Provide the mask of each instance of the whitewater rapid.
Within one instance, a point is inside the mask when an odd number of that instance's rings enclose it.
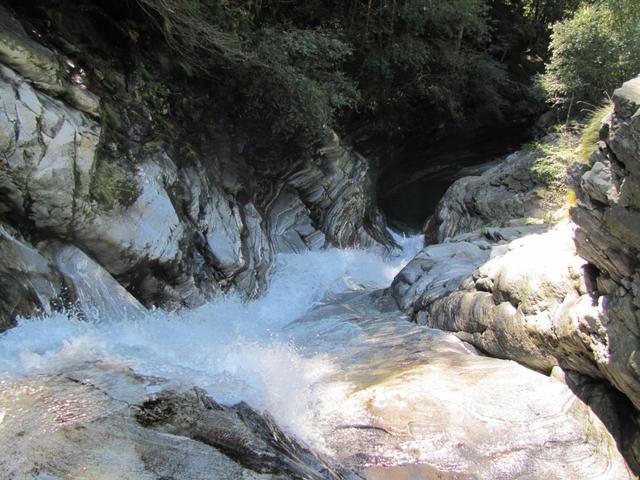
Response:
[[[229,404],[245,401],[255,408],[270,412],[281,426],[318,447],[325,443],[316,419],[327,417],[346,396],[351,385],[339,382],[323,382],[325,378],[335,377],[337,366],[330,342],[321,343],[317,349],[308,349],[313,336],[336,326],[330,323],[309,326],[303,335],[292,335],[287,326],[311,310],[346,292],[374,290],[387,287],[398,272],[422,248],[422,237],[395,237],[403,251],[384,255],[377,251],[328,249],[319,251],[280,255],[277,259],[267,292],[256,300],[244,301],[234,293],[216,299],[199,308],[170,313],[157,310],[142,318],[97,318],[81,319],[70,313],[57,313],[41,318],[19,319],[17,326],[0,336],[0,381],[42,374],[56,374],[83,362],[107,362],[129,368],[140,374],[160,377],[180,384],[201,386],[219,402]],[[348,325],[347,330],[359,327]]]

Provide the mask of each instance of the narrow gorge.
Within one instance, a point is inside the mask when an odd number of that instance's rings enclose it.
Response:
[[[374,99],[365,80],[359,79],[358,107],[349,107],[348,75],[326,80],[338,62],[368,52],[377,28],[392,39],[396,13],[400,30],[418,10],[440,12],[436,4],[381,2],[379,18],[366,9],[364,41],[345,54],[342,44],[318,27],[299,28],[324,10],[288,4],[281,8],[265,2],[210,2],[221,24],[203,26],[189,8],[201,1],[24,1],[0,1],[0,446],[0,479],[138,479],[161,480],[250,479],[635,479],[640,472],[640,188],[640,76],[619,83],[608,104],[590,116],[591,138],[559,106],[545,114],[518,82],[533,75],[516,69],[515,48],[498,52],[513,89],[500,100],[476,83],[478,98],[454,98],[430,85],[425,102],[413,112],[399,90]],[[477,35],[501,36],[466,19],[468,26],[450,32],[458,54],[480,61],[472,49]],[[336,82],[329,101],[343,108],[339,122],[317,117],[312,102],[324,97],[325,82]],[[255,37],[233,37],[223,20],[241,32],[251,13]],[[476,13],[505,21],[500,1]],[[180,5],[188,12],[194,38],[183,35]],[[296,104],[299,85],[310,88],[309,104]],[[289,52],[284,67],[260,56]],[[488,99],[510,104],[509,112],[497,115]],[[357,24],[356,1],[344,17]],[[412,127],[409,112],[425,122]],[[346,73],[374,68],[366,62]],[[554,129],[552,116],[566,120]],[[380,116],[399,126],[390,130]]]

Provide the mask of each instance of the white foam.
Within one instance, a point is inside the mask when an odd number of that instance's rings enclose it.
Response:
[[[298,346],[277,334],[282,328],[308,311],[329,295],[356,289],[372,289],[387,287],[395,275],[421,246],[421,240],[396,238],[406,247],[403,253],[385,259],[375,253],[359,250],[329,250],[280,256],[268,290],[262,298],[247,302],[232,294],[215,300],[197,309],[175,313],[156,311],[137,321],[113,318],[108,321],[80,321],[72,315],[57,313],[41,319],[20,319],[18,326],[0,335],[0,379],[44,373],[58,373],[74,363],[96,360],[106,360],[123,364],[142,374],[154,375],[203,387],[218,401],[229,404],[244,400],[256,408],[268,410],[281,425],[316,445],[322,445],[312,420],[337,405],[349,386],[336,383],[322,383],[323,378],[334,373],[335,368],[330,355],[320,352],[310,357],[299,352]]]

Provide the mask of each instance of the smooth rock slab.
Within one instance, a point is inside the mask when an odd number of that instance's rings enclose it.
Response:
[[[183,480],[220,480],[285,478],[300,479],[321,479],[344,478],[312,453],[292,440],[269,419],[243,404],[232,407],[224,407],[215,403],[200,390],[186,389],[170,385],[160,379],[138,376],[118,364],[79,364],[57,375],[0,380],[0,442],[3,446],[0,462],[0,477],[53,479],[86,478],[164,480],[171,478]]]
[[[292,338],[311,352],[323,351],[333,359],[336,372],[329,381],[350,385],[345,399],[322,417],[327,440],[339,463],[362,469],[369,478],[420,478],[401,476],[407,472],[427,472],[435,478],[465,478],[496,480],[519,479],[633,479],[609,432],[596,416],[564,383],[509,361],[480,356],[474,349],[451,334],[406,322],[384,296],[360,295],[318,309],[288,327]],[[389,477],[380,476],[390,466]]]

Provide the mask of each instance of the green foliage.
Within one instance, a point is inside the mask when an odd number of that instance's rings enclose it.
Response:
[[[640,72],[640,51],[637,47],[637,41],[640,36],[640,0],[608,0],[584,5],[570,18],[556,24],[553,28],[551,44],[552,56],[546,72],[542,78],[542,83],[550,98],[555,104],[568,105],[581,100],[598,105],[606,92],[610,92],[632,76]]]
[[[267,112],[277,112],[270,121],[271,129],[277,134],[292,135],[297,132],[305,134],[312,138],[332,125],[336,111],[343,108],[354,108],[360,100],[358,91],[353,81],[349,79],[341,69],[342,64],[352,52],[351,47],[335,35],[326,32],[294,29],[281,31],[265,27],[255,34],[252,40],[252,48],[258,58],[264,65],[265,74],[271,76],[271,80],[260,78],[248,92],[248,97],[259,118],[264,118],[261,102],[267,102],[270,107]]]
[[[164,85],[158,82],[152,81],[148,81],[144,83],[144,88],[141,94],[143,100],[153,113],[165,116],[170,113],[170,90]]]
[[[392,15],[392,7],[380,8],[368,14],[368,10],[362,10],[364,25],[359,28],[350,27],[349,34],[354,44],[359,46],[355,56],[358,66],[356,74],[364,99],[364,106],[372,112],[393,117],[399,127],[409,128],[424,111],[436,112],[445,118],[459,120],[463,118],[470,108],[480,107],[498,110],[503,102],[500,89],[506,85],[507,76],[504,67],[489,54],[490,33],[489,4],[483,0],[456,0],[445,2],[430,0],[399,1]]]
[[[531,169],[534,181],[551,189],[556,190],[562,189],[565,185],[564,178],[566,170],[564,165],[556,160],[553,156],[546,155],[536,160]]]
[[[511,45],[494,46],[497,29],[492,18],[497,4],[502,4],[509,18],[499,25],[500,32],[514,29],[511,19],[518,18],[523,22],[548,21],[548,12],[536,19],[523,13],[527,3],[498,0],[387,0],[376,2],[368,0],[310,0],[306,2],[265,2],[257,0],[137,0],[177,55],[175,61],[187,76],[207,77],[217,84],[234,85],[234,112],[269,127],[272,134],[284,140],[317,138],[345,112],[361,116],[369,129],[376,128],[386,134],[420,133],[443,121],[466,121],[471,111],[498,117],[514,102],[525,112],[531,100],[525,81],[513,81],[503,61]],[[516,58],[513,63],[520,64],[523,58]],[[524,47],[515,46],[519,53]]]
[[[126,206],[132,204],[140,194],[139,187],[135,180],[129,177],[121,167],[104,159],[99,159],[92,181],[90,193],[92,199],[97,202],[99,208],[105,211],[110,211],[117,205],[122,205]]]
[[[569,173],[570,167],[576,162],[576,152],[577,136],[571,131],[567,129],[553,136],[551,140],[530,143],[522,146],[521,150],[533,156],[530,171],[531,177],[536,186],[535,190],[540,206],[544,213],[542,218],[544,222],[551,225],[562,219],[568,218],[569,207],[575,206],[576,198],[575,192],[568,187],[571,182]]]
[[[606,103],[606,104],[592,112],[587,120],[586,126],[584,127],[579,147],[579,156],[584,162],[588,161],[591,154],[596,148],[599,140],[599,133],[602,128],[602,123],[604,118],[611,113],[612,107],[611,101]]]

